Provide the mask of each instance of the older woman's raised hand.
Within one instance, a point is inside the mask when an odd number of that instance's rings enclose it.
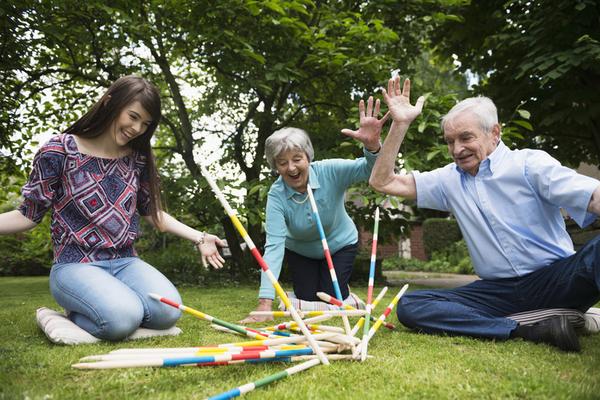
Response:
[[[366,149],[372,152],[377,152],[380,147],[380,139],[382,128],[389,117],[390,113],[386,113],[381,119],[377,119],[380,112],[380,99],[375,100],[375,104],[373,107],[373,97],[371,96],[368,100],[366,108],[364,100],[360,100],[359,105],[359,116],[360,126],[358,130],[342,129],[342,133],[363,143]]]
[[[400,86],[400,77],[396,77],[395,79],[389,79],[387,92],[384,88],[383,90],[383,96],[386,103],[391,114],[392,119],[396,122],[409,124],[421,113],[425,99],[423,96],[420,96],[414,106],[410,104],[410,81],[407,77],[404,81],[403,87]]]

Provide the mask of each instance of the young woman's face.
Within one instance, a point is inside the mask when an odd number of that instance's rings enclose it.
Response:
[[[134,101],[124,108],[119,115],[114,124],[114,129],[113,133],[115,142],[119,146],[126,146],[130,141],[146,132],[152,121],[150,114],[144,109],[139,101]]]
[[[303,193],[306,191],[309,175],[309,165],[310,163],[306,154],[304,151],[294,149],[282,152],[275,158],[275,162],[277,171],[288,186],[298,192]]]

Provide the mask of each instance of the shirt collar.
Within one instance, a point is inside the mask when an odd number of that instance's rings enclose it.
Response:
[[[309,182],[308,182],[312,189],[316,189],[320,188],[320,183],[311,163],[309,166]],[[302,195],[302,194],[292,189],[287,185],[283,179],[284,178],[280,178],[282,181],[287,199],[289,199],[295,194]]]
[[[504,144],[502,140],[500,139],[496,148],[488,157],[489,163],[489,168],[492,175],[498,169],[502,161],[506,155],[509,151],[508,147]]]
[[[69,154],[77,154],[78,152],[77,143],[76,145],[75,139],[74,139],[72,134],[61,134],[63,135],[62,139],[64,143],[66,151]]]

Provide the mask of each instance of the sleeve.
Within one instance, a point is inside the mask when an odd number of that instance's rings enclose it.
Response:
[[[525,159],[525,175],[535,191],[545,200],[551,204],[565,209],[580,227],[584,227],[596,220],[596,215],[587,211],[592,194],[600,184],[598,180],[580,174],[570,168],[561,165],[559,161],[542,151],[535,151]]]
[[[151,197],[150,186],[149,173],[148,169],[147,164],[144,158],[140,156],[136,166],[139,172],[139,188],[137,194],[137,210],[141,216],[146,216],[150,215],[150,203]]]
[[[41,147],[34,157],[32,169],[28,180],[22,189],[22,193],[24,200],[18,209],[25,217],[36,223],[40,222],[45,214],[52,206],[54,200],[62,184],[61,177],[63,172],[66,155],[62,142],[58,137],[52,139]]]
[[[417,207],[444,211],[451,211],[448,203],[448,199],[444,189],[443,182],[447,179],[444,179],[446,170],[443,168],[439,168],[435,170],[427,172],[412,171],[415,182],[417,194]]]
[[[324,166],[328,167],[331,171],[330,181],[339,184],[341,188],[346,188],[355,183],[368,180],[379,153],[375,154],[363,148],[364,157],[361,157],[354,160],[335,159],[323,160],[322,162]]]
[[[274,276],[278,279],[281,271],[285,250],[285,244],[287,233],[287,228],[285,220],[283,201],[271,192],[268,197],[266,209],[266,242],[264,256],[264,260]],[[275,299],[275,291],[273,286],[265,273],[261,271],[261,283],[259,291],[259,298]]]

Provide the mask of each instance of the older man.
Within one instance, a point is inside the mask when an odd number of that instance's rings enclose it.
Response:
[[[510,150],[500,139],[501,130],[493,101],[484,97],[474,97],[462,101],[452,108],[442,121],[443,134],[454,163],[429,172],[414,171],[409,174],[395,174],[394,169],[395,161],[409,124],[421,111],[424,99],[420,97],[415,106],[410,105],[410,82],[406,79],[401,90],[400,79],[389,81],[384,97],[394,120],[371,175],[370,185],[378,191],[417,200],[417,207],[451,212],[456,217],[468,247],[476,272],[482,279],[465,286],[448,290],[421,290],[405,295],[398,307],[398,318],[404,325],[426,333],[443,333],[504,340],[517,337],[536,342],[548,343],[566,351],[580,351],[577,334],[564,316],[557,316],[533,325],[521,325],[505,316],[516,313],[545,308],[572,308],[584,312],[600,299],[600,238],[594,238],[576,254],[559,210],[563,207],[582,228],[592,222],[600,212],[600,182],[565,167],[545,152],[537,150]]]

